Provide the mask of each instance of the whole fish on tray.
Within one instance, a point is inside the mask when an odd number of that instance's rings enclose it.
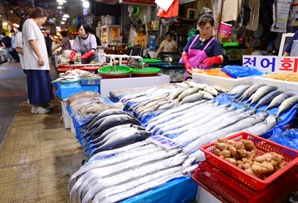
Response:
[[[281,114],[290,109],[298,103],[298,96],[293,96],[291,97],[290,97],[284,100],[279,107],[278,110],[277,116],[279,117]]]
[[[280,106],[281,103],[286,99],[292,96],[294,96],[290,93],[283,93],[279,95],[272,100],[266,109],[267,110]]]
[[[260,99],[254,108],[256,109],[260,107],[268,104],[277,96],[283,93],[283,91],[278,90],[274,90],[276,91],[273,91],[264,96],[262,99]]]

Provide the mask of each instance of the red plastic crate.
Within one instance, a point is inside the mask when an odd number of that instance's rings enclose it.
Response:
[[[279,197],[284,195],[290,193],[292,188],[298,183],[297,175],[298,167],[296,166],[291,169],[285,174],[277,179],[267,187],[261,191],[257,191],[253,190],[249,187],[230,176],[222,172],[218,169],[211,165],[206,162],[201,162],[196,169],[191,172],[191,177],[194,181],[205,189],[210,193],[220,200],[224,202],[239,203],[272,203],[276,202],[278,203],[282,201]]]
[[[214,154],[213,152],[214,144],[217,142],[213,142],[200,148],[205,154],[206,160],[209,163],[219,169],[223,172],[232,175],[236,179],[254,190],[259,191],[266,187],[278,178],[290,170],[297,165],[298,161],[298,151],[289,148],[270,141],[255,135],[244,132],[240,132],[225,138],[231,140],[238,141],[242,139],[245,139],[253,141],[258,151],[258,154],[262,154],[268,152],[275,152],[283,156],[284,160],[287,164],[281,169],[272,174],[264,180],[256,177],[248,173]]]

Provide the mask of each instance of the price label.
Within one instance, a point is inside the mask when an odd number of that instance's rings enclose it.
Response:
[[[156,136],[149,137],[148,140],[149,141],[158,145],[159,146],[160,146],[166,149],[171,149],[176,148],[182,145],[178,143],[173,141],[172,139],[159,135],[154,135]]]

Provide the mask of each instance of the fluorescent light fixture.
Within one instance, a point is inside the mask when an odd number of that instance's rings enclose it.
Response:
[[[66,0],[57,0],[58,3],[66,3]]]
[[[65,22],[61,22],[61,24],[65,24]]]
[[[66,18],[62,18],[63,21],[66,21],[68,19]]]
[[[62,2],[57,3],[60,5],[61,5],[65,4]]]
[[[62,9],[62,7],[60,6],[58,6],[57,9]]]
[[[67,14],[64,14],[63,17],[64,18],[68,18],[71,17]]]
[[[89,8],[90,4],[89,5],[89,1],[83,1],[82,4],[83,4],[83,8]]]

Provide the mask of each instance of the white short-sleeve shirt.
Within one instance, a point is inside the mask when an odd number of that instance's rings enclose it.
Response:
[[[25,21],[25,22],[22,29],[23,38],[24,64],[23,69],[28,70],[50,70],[47,51],[45,41],[45,39],[41,31],[37,25],[33,20],[29,19]],[[38,58],[37,56],[31,48],[29,44],[29,40],[35,40],[37,44],[37,46],[41,54],[44,61],[44,66],[39,66],[38,62]]]
[[[24,48],[23,47],[22,32],[19,31],[15,36],[15,41],[16,47],[20,48]],[[21,54],[19,54],[20,62],[23,69],[24,60],[23,59],[23,55]]]

